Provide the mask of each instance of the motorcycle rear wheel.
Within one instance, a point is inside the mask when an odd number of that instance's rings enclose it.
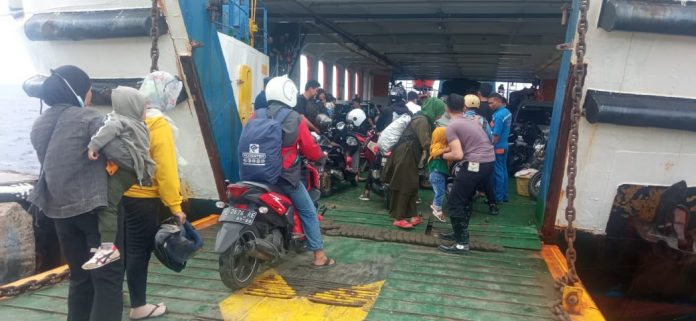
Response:
[[[237,290],[248,286],[253,280],[259,268],[261,263],[257,258],[247,255],[244,251],[244,247],[246,243],[258,237],[258,234],[253,226],[245,226],[240,232],[240,237],[227,250],[220,254],[219,261],[219,272],[221,280],[226,286],[232,290]]]

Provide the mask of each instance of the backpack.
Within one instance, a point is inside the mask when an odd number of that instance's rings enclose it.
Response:
[[[272,184],[276,184],[282,172],[282,158],[281,151],[283,139],[282,123],[292,111],[287,108],[283,108],[273,117],[269,116],[266,108],[255,111],[255,118],[248,122],[242,131],[239,142],[238,149],[238,156],[240,160],[240,179],[250,181]]]
[[[396,119],[383,130],[378,139],[378,147],[382,153],[386,153],[392,149],[396,145],[400,139],[404,131],[409,124],[411,120],[411,116],[404,114]]]

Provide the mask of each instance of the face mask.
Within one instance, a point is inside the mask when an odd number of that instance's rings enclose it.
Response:
[[[85,105],[81,97],[78,95],[76,93],[71,86],[68,81],[59,74],[56,72],[52,72],[53,75],[55,75],[61,79],[67,86],[74,95],[76,98],[80,106],[80,107],[84,107]]]

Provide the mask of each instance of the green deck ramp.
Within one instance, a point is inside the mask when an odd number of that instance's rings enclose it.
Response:
[[[488,215],[488,206],[484,203],[485,197],[480,198],[475,202],[473,214],[470,223],[470,233],[472,237],[478,240],[511,248],[535,250],[541,250],[541,243],[536,225],[535,212],[536,202],[528,198],[517,195],[512,183],[509,190],[510,201],[500,205],[500,215],[494,216]],[[352,224],[393,229],[399,229],[390,225],[393,220],[389,217],[383,198],[373,193],[370,201],[362,201],[358,199],[363,188],[352,188],[346,185],[340,187],[334,195],[322,199],[321,203],[327,206],[326,219],[345,224]],[[426,221],[432,217],[430,207],[433,196],[432,191],[421,189],[420,194],[422,201],[418,206],[419,211]],[[449,223],[441,223],[433,218],[434,223],[434,231],[451,230]],[[423,234],[426,224],[421,224],[413,232]]]
[[[293,286],[304,283],[331,282],[345,286],[360,285],[377,281],[385,281],[374,305],[365,320],[378,321],[403,320],[489,320],[493,321],[522,320],[552,320],[553,316],[548,306],[558,298],[551,276],[538,250],[540,244],[533,223],[533,202],[515,199],[501,207],[502,213],[499,217],[488,216],[482,203],[478,204],[472,220],[472,234],[479,239],[506,246],[505,253],[472,252],[463,256],[444,254],[431,247],[339,237],[325,237],[325,246],[328,254],[337,259],[339,265],[329,270],[314,271],[308,265],[312,257],[308,253],[289,257],[272,268]],[[219,281],[217,255],[212,251],[217,226],[200,231],[206,242],[205,247],[188,265],[182,273],[171,272],[153,258],[148,281],[148,302],[165,302],[170,312],[156,320],[222,320],[219,302],[235,295]],[[59,284],[13,298],[0,301],[0,320],[66,320],[68,281]],[[360,189],[346,189],[342,194],[323,200],[329,207],[326,217],[340,223],[390,227],[390,221],[377,196],[373,201],[363,202],[357,199]],[[423,203],[419,206],[425,215],[432,194],[423,190]],[[250,309],[242,320],[252,317],[258,310]],[[446,229],[448,225],[437,223],[435,229]],[[422,233],[424,227],[420,226],[412,233]],[[302,320],[295,315],[286,320]],[[126,308],[122,320],[128,320]],[[126,293],[125,306],[129,307]],[[288,311],[289,315],[301,311]]]

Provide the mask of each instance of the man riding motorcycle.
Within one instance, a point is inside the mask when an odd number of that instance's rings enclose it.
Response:
[[[307,242],[307,249],[314,252],[312,267],[333,266],[337,263],[334,259],[327,257],[323,249],[323,243],[316,209],[308,192],[301,180],[301,169],[300,154],[312,162],[319,161],[324,155],[312,136],[304,119],[300,114],[293,110],[285,119],[282,124],[283,140],[281,152],[283,163],[281,176],[277,184],[291,199],[301,219]],[[292,81],[285,76],[272,78],[265,88],[266,98],[268,102],[268,115],[274,117],[282,108],[294,108],[297,102],[298,89]]]

